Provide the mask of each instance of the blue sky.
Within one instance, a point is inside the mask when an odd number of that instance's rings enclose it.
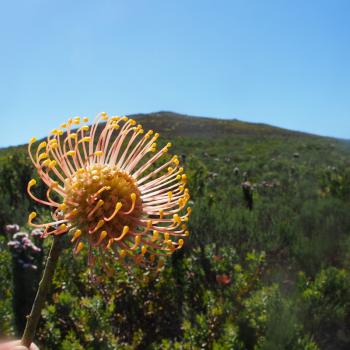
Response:
[[[1,1],[0,22],[0,138],[0,147],[27,142],[31,136],[43,136],[70,116],[93,116],[101,110],[114,114],[125,114],[166,110],[195,115],[242,119],[248,121],[268,123],[288,128],[350,139],[350,1],[332,0],[327,1],[211,0],[143,0],[21,1]]]

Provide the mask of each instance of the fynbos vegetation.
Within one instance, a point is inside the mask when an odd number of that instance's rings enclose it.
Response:
[[[137,269],[131,275],[116,263],[111,274],[101,273],[104,277],[96,283],[86,267],[86,250],[73,259],[71,249],[64,250],[55,274],[51,294],[38,329],[37,339],[43,349],[151,349],[222,349],[253,350],[262,349],[324,350],[350,349],[350,145],[340,141],[292,132],[262,125],[174,116],[168,112],[146,116],[132,116],[147,129],[155,129],[172,142],[186,169],[191,198],[192,215],[188,225],[190,234],[182,250],[176,251],[158,276]],[[43,219],[51,214],[26,196],[27,183],[34,174],[24,146],[0,150],[0,279],[0,334],[9,335],[21,332],[21,310],[16,305],[19,283],[25,283],[29,298],[33,298],[29,291],[36,289],[44,256],[48,251],[48,243],[37,238],[26,224],[28,212],[36,211]],[[37,182],[36,193],[43,198],[47,190]],[[20,228],[6,226],[17,223]]]

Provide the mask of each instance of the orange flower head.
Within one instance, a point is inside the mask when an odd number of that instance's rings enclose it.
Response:
[[[145,134],[141,125],[137,125],[135,120],[124,117],[110,117],[105,113],[100,113],[91,127],[87,125],[88,119],[74,118],[52,131],[46,141],[40,143],[33,153],[32,148],[37,139],[31,139],[28,146],[29,155],[41,179],[47,185],[46,200],[39,199],[31,192],[37,180],[30,180],[27,187],[29,195],[38,202],[53,208],[52,222],[38,224],[33,222],[37,214],[33,211],[29,216],[29,225],[44,229],[43,236],[70,234],[76,255],[88,245],[90,264],[94,260],[97,250],[103,254],[108,253],[127,266],[134,264],[162,266],[163,259],[184,245],[184,237],[188,236],[187,222],[192,209],[185,208],[190,197],[186,186],[187,178],[179,164],[178,156],[169,157],[167,153],[172,144],[169,143],[158,151],[156,141],[160,135],[150,130]]]

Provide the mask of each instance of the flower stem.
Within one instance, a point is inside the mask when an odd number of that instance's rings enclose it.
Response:
[[[25,329],[22,338],[22,345],[23,345],[29,348],[34,339],[36,330],[39,320],[41,316],[41,312],[43,308],[45,303],[48,290],[50,287],[58,258],[62,249],[62,247],[59,236],[54,236],[53,240],[48,257],[46,263],[42,278],[39,284],[37,292],[31,311],[30,315],[27,316],[27,320]]]

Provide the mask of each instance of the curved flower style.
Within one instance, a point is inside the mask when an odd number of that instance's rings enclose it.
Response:
[[[184,245],[183,237],[188,236],[187,223],[191,210],[185,207],[190,196],[186,187],[186,178],[177,156],[166,156],[171,143],[157,151],[156,141],[160,135],[150,130],[145,135],[141,125],[137,125],[135,120],[124,117],[110,117],[104,112],[99,114],[92,126],[82,125],[79,117],[70,120],[59,128],[53,130],[47,140],[39,144],[34,155],[31,150],[35,138],[31,139],[28,147],[29,155],[43,182],[47,185],[46,200],[39,199],[32,192],[32,187],[36,185],[36,179],[30,180],[27,187],[29,195],[38,202],[53,208],[53,222],[40,224],[32,223],[37,213],[33,212],[29,215],[28,224],[38,228],[44,228],[43,237],[50,235],[59,235],[72,232],[71,241],[75,243],[74,253],[79,253],[87,243],[89,250],[89,264],[94,263],[96,248],[109,253],[126,265],[139,264],[161,265],[164,261],[158,258],[169,255]],[[83,117],[82,122],[87,123],[88,119]]]

